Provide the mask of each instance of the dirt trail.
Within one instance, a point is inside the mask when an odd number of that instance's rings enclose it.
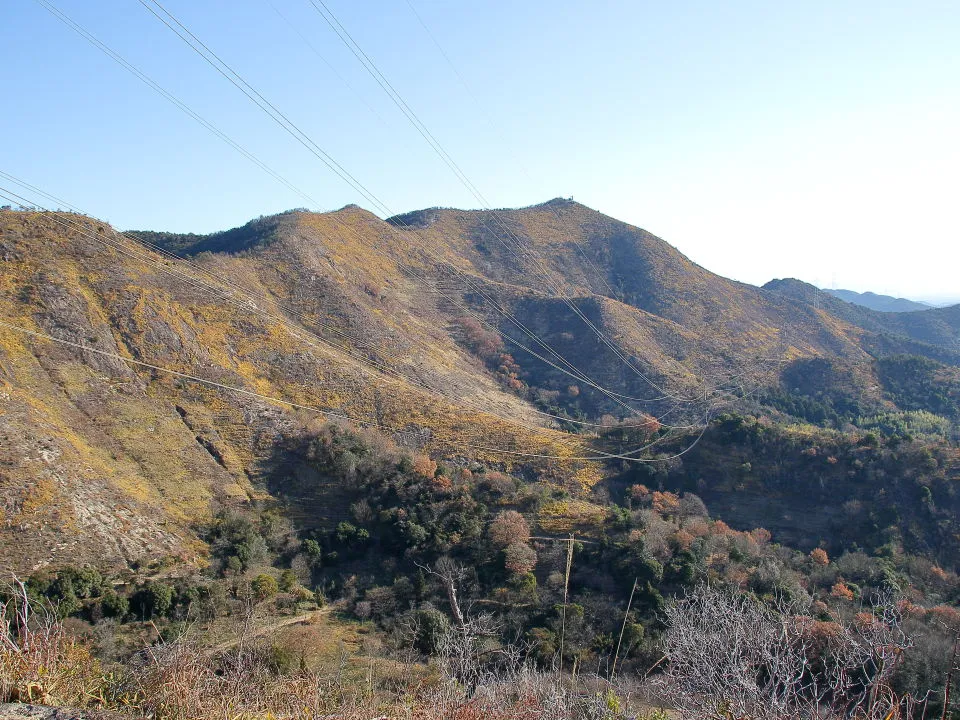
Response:
[[[253,640],[278,631],[283,628],[293,625],[302,624],[307,624],[313,619],[325,616],[331,612],[331,608],[327,607],[321,609],[309,611],[296,616],[288,617],[268,625],[257,628],[246,637],[245,640]],[[209,649],[209,653],[219,653],[234,647],[240,643],[240,639],[237,638],[230,641],[224,642],[214,646]]]

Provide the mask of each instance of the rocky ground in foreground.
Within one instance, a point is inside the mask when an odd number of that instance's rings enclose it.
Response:
[[[20,720],[24,719],[39,720],[108,720],[122,717],[114,713],[110,713],[94,711],[82,711],[63,708],[56,708],[36,705],[16,703],[0,704],[0,720]]]

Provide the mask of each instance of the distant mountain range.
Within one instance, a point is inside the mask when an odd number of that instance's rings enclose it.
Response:
[[[927,303],[870,292],[859,293],[855,291],[843,289],[825,289],[824,291],[844,301],[882,312],[910,312],[927,310],[935,306]]]

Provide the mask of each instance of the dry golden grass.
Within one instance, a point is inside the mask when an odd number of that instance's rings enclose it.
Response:
[[[29,601],[25,585],[15,580],[4,588],[5,598],[0,604],[0,702],[16,702],[50,704],[85,705],[102,691],[104,680],[100,665],[91,655],[88,649],[67,634],[50,609],[36,606]]]
[[[303,304],[303,311],[382,348],[374,361],[438,385],[439,393],[357,364],[355,346],[320,343],[310,328],[292,333],[281,324],[242,310],[160,271],[169,262],[147,252],[152,264],[136,261],[58,224],[48,214],[0,213],[0,235],[17,257],[5,264],[0,297],[0,318],[18,326],[294,402],[377,422],[381,426],[424,433],[429,452],[497,462],[514,459],[483,448],[568,456],[577,453],[566,434],[535,426],[540,422],[518,398],[503,392],[449,336],[436,308],[396,268],[410,253],[379,220],[380,232],[395,239],[394,246],[365,245],[342,238],[328,216],[292,216],[287,241],[266,247],[266,256],[215,256],[203,261],[238,285],[260,293],[276,293],[285,304],[306,272],[325,272],[337,303],[329,309]],[[3,449],[11,471],[0,480],[0,491],[6,498],[5,518],[30,526],[0,529],[0,544],[7,563],[22,570],[57,561],[126,562],[129,558],[192,547],[192,526],[209,516],[212,503],[241,501],[261,494],[249,479],[270,452],[278,433],[298,430],[310,413],[295,413],[261,402],[5,331],[0,334],[0,376],[6,392],[4,425],[13,440]],[[365,272],[391,290],[396,307],[386,313],[361,285]],[[112,519],[109,532],[124,538],[124,546],[103,542],[107,507],[126,508],[124,517]],[[371,216],[352,209],[344,217],[360,231],[370,234]],[[459,405],[461,397],[502,414],[504,419]],[[71,216],[95,236],[98,224]],[[279,304],[259,303],[270,312],[281,312]]]
[[[582,500],[568,499],[551,501],[542,506],[537,517],[537,523],[542,530],[553,533],[565,533],[598,527],[606,516],[607,508]]]
[[[0,212],[0,234],[7,254],[0,280],[0,320],[189,374],[377,424],[387,432],[412,438],[420,452],[517,468],[579,494],[603,479],[603,464],[572,459],[592,455],[587,438],[554,430],[464,347],[456,326],[470,282],[505,308],[544,322],[561,303],[551,288],[596,307],[601,326],[625,354],[638,356],[658,382],[694,395],[704,374],[724,378],[749,358],[746,382],[771,377],[777,367],[754,361],[757,354],[834,352],[859,357],[858,332],[833,317],[791,314],[791,304],[705,272],[657,238],[574,203],[558,202],[500,214],[541,260],[502,245],[484,213],[436,210],[417,231],[395,227],[354,206],[332,214],[293,213],[278,217],[240,253],[205,254],[192,260],[216,278],[132,244],[122,253],[95,238],[121,242],[108,227],[88,218],[27,212]],[[210,506],[264,496],[257,479],[280,435],[301,432],[311,414],[282,407],[5,331],[0,334],[0,379],[6,416],[0,419],[9,440],[0,457],[12,469],[0,479],[4,518],[25,526],[0,528],[0,548],[9,564],[24,568],[65,560],[96,560],[122,564],[131,558],[194,549],[192,526],[209,516]],[[610,355],[573,357],[610,383],[628,377],[639,394],[657,394]],[[564,519],[544,519],[558,528],[591,521],[591,513]],[[580,340],[593,335],[573,314],[569,334]],[[476,304],[478,311],[501,323],[488,302]],[[85,548],[105,546],[106,554],[82,558]],[[122,517],[109,524],[106,509],[120,507]],[[224,297],[240,289],[245,295],[233,303]]]

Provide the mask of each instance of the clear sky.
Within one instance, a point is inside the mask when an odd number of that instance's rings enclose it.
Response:
[[[564,195],[658,234],[709,270],[759,285],[774,277],[796,277],[821,285],[919,298],[960,300],[960,232],[960,2],[810,0],[806,2],[486,1],[410,0],[453,64],[448,64],[405,0],[326,0],[327,4],[494,207],[521,206]],[[308,204],[191,120],[55,19],[34,0],[5,0],[0,18],[0,56],[5,72],[0,167],[120,227],[205,232],[237,225],[255,216]],[[479,204],[448,171],[306,0],[165,0],[168,9],[396,212],[437,205],[475,208]],[[363,199],[282,131],[134,0],[53,0],[57,6],[312,197],[323,211]]]

